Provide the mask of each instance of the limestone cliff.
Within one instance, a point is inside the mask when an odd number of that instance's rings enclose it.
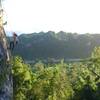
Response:
[[[13,94],[13,86],[12,82],[13,84],[12,79],[11,70],[10,57],[10,53],[8,47],[7,41],[4,29],[2,28],[4,27],[0,27],[0,100],[12,100]]]

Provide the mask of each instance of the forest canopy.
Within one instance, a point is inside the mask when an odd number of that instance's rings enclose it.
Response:
[[[14,55],[19,55],[26,60],[32,60],[41,59],[45,59],[47,60],[48,58],[61,59],[82,59],[86,58],[90,56],[92,51],[93,51],[94,47],[99,46],[100,46],[100,34],[82,34],[72,33],[68,33],[61,31],[57,33],[53,32],[54,31],[50,31],[48,32],[44,32],[28,34],[21,34],[19,37],[19,43],[16,47],[14,51]]]
[[[92,53],[90,58],[79,62],[68,63],[64,63],[63,60],[58,64],[49,64],[47,65],[43,63],[40,60],[39,62],[34,64],[34,65],[25,64],[21,57],[15,57],[12,61],[13,68],[12,71],[13,75],[14,95],[14,100],[100,100],[100,59],[100,47],[96,47]]]

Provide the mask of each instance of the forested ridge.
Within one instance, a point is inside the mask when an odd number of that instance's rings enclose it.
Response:
[[[57,33],[53,32],[54,31],[50,31],[48,32],[44,32],[28,34],[23,34],[19,36],[19,44],[17,45],[15,51],[14,49],[14,54],[16,55],[20,55],[22,57],[26,60],[45,59],[51,58],[58,59],[63,59],[61,58],[68,59],[81,59],[89,57],[95,46],[100,46],[100,34],[82,34],[72,33],[68,33],[61,31]]]
[[[14,98],[12,99],[17,100],[100,100],[100,47],[95,47],[89,58],[83,60],[78,62],[68,63],[64,63],[63,59],[59,64],[45,64],[40,61],[39,62],[32,65],[26,64],[22,58],[17,56],[12,59],[12,63],[13,69],[12,68],[13,80]]]

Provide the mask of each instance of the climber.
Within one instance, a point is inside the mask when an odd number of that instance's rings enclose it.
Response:
[[[18,43],[18,36],[14,31],[13,33],[13,37],[9,38],[11,39],[10,42],[10,49],[13,50],[14,48]]]

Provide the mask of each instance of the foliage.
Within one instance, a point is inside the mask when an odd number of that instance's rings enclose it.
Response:
[[[95,46],[100,46],[100,34],[81,34],[71,33],[67,33],[62,31],[57,33],[51,31],[49,32],[41,32],[37,34],[38,33],[28,34],[23,34],[19,36],[19,40],[20,40],[19,44],[17,45],[15,51],[14,49],[14,54],[16,55],[20,55],[22,57],[26,60],[44,59],[47,60],[48,58],[61,59],[63,58],[68,59],[74,59],[85,58],[89,57],[92,51]]]
[[[13,63],[13,67],[12,72],[13,72],[14,90],[14,100],[100,100],[100,69],[99,64],[100,66],[100,61],[99,54],[100,50],[99,48],[95,48],[90,59],[87,59],[83,61],[78,62],[70,63],[67,64],[63,62],[63,60],[58,64],[46,65],[44,64],[40,61],[37,63],[31,66],[27,64],[26,65],[20,57],[15,57],[12,62]]]
[[[14,89],[13,87],[14,91],[14,100],[24,100],[25,99],[26,100],[26,96],[25,96],[30,88],[31,88],[32,80],[32,74],[31,76],[32,73],[29,66],[24,64],[24,63],[20,57],[17,57],[13,59],[13,64],[12,62],[13,66],[12,72],[13,74],[13,85]]]
[[[40,63],[38,63],[33,67],[37,67],[33,69],[33,72],[31,71],[29,66],[23,63],[22,59],[20,57],[16,57],[15,59],[14,57],[13,66],[13,77],[14,81],[13,79],[14,85],[14,100],[69,100],[69,98],[71,98],[73,94],[73,91],[68,80],[66,73],[66,68],[62,68],[64,67],[60,64],[58,65],[53,66],[55,67],[48,66],[50,67],[40,69],[38,66],[38,65],[41,66]]]

